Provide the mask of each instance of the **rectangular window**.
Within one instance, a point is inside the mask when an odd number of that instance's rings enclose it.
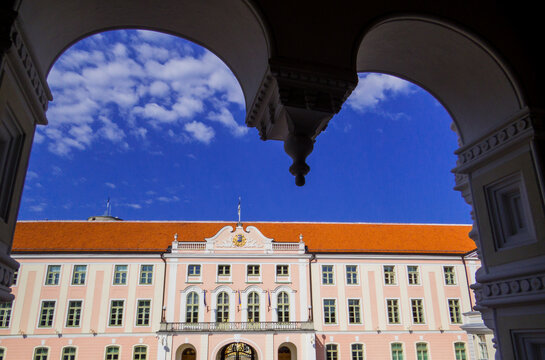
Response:
[[[423,300],[421,299],[411,299],[411,306],[412,310],[413,322],[415,324],[423,324],[425,323],[423,306]]]
[[[352,360],[364,360],[363,344],[352,344],[351,347]]]
[[[327,344],[326,347],[326,360],[337,360],[338,358],[338,346],[335,344]]]
[[[486,339],[484,335],[478,334],[477,337],[478,337],[478,341],[480,357],[479,360],[487,360],[489,359],[487,346]]]
[[[350,324],[357,324],[361,323],[360,310],[360,300],[358,299],[348,299],[348,303],[349,321]]]
[[[327,324],[336,324],[336,300],[334,299],[325,299],[323,300],[324,312],[324,323]]]
[[[74,265],[73,275],[72,280],[72,285],[84,285],[85,283],[87,265]]]
[[[285,277],[289,276],[289,266],[287,265],[276,265],[276,273],[277,277]]]
[[[416,346],[417,356],[417,360],[428,360],[428,347],[427,343],[417,343]]]
[[[357,267],[356,265],[347,265],[346,268],[346,283],[349,285],[354,285],[358,284],[358,280]]]
[[[397,299],[387,299],[387,303],[388,321],[389,324],[399,324],[400,321],[399,316],[399,303]]]
[[[136,325],[139,326],[149,326],[150,322],[151,300],[138,300],[137,309],[137,316]]]
[[[117,346],[108,346],[106,349],[105,360],[119,360],[119,347]]]
[[[444,275],[445,285],[456,285],[455,277],[454,266],[445,266],[443,267]]]
[[[11,315],[12,307],[12,302],[2,301],[0,301],[0,328],[8,328],[10,324]]]
[[[123,318],[124,300],[112,300],[111,303],[110,313],[109,326],[122,326],[123,320]]]
[[[455,352],[456,360],[466,360],[466,352],[465,343],[459,342],[457,343],[455,343]]]
[[[147,347],[145,346],[136,346],[134,349],[134,351],[133,360],[146,360],[147,358]]]
[[[449,309],[450,319],[451,323],[455,324],[459,324],[462,322],[461,319],[461,315],[459,301],[458,299],[448,299],[448,303]]]
[[[387,285],[394,285],[396,284],[395,267],[390,265],[385,265],[384,267],[383,265],[384,273],[384,283]]]
[[[152,284],[153,278],[153,265],[141,265],[140,270],[140,278],[139,283],[142,285],[147,285]]]
[[[61,266],[59,265],[48,265],[47,270],[46,276],[45,285],[59,285]]]
[[[42,328],[43,327],[52,327],[55,309],[55,301],[42,301],[40,316],[38,327]]]
[[[64,347],[62,351],[62,360],[76,360],[76,348],[71,346],[67,346],[69,347]]]
[[[66,327],[76,327],[80,326],[80,322],[82,307],[82,301],[78,300],[73,300],[75,301],[69,301],[68,310],[67,314]]]
[[[128,266],[126,265],[115,265],[114,276],[113,284],[116,285],[125,285],[127,284],[127,280]]]
[[[231,266],[229,265],[221,264],[223,265],[218,265],[218,276],[230,276],[231,272]]]
[[[49,349],[44,347],[39,347],[35,349],[34,354],[33,360],[48,360],[48,355]]]
[[[334,278],[333,269],[333,265],[322,265],[322,284],[328,285],[330,284],[334,284]]]
[[[188,276],[200,276],[201,274],[201,265],[191,264],[192,265],[188,265]]]
[[[260,274],[260,265],[248,265],[247,268],[247,275],[250,276],[259,276]]]
[[[402,344],[400,343],[392,343],[391,346],[392,360],[403,360],[403,351]]]
[[[419,272],[418,266],[407,266],[408,278],[408,284],[411,285],[420,285]]]

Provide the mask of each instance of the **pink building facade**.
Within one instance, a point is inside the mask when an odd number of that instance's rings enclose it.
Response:
[[[17,228],[14,245],[15,258],[21,265],[13,288],[14,302],[0,304],[0,359],[126,360],[259,359],[322,359],[326,360],[401,359],[493,359],[489,332],[479,320],[466,326],[474,303],[469,286],[480,263],[467,236],[468,226],[425,225],[283,223],[255,223],[251,224],[215,223],[90,221],[86,222],[21,222]],[[354,248],[354,239],[368,241],[368,249]],[[411,250],[413,237],[421,241],[421,249]]]

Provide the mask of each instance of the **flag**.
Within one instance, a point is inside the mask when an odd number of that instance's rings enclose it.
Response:
[[[268,294],[268,307],[271,307],[270,291],[271,290],[267,290]]]
[[[239,197],[238,210],[237,209],[238,215],[238,219],[239,221],[238,220],[239,224],[241,220],[241,197]]]
[[[205,308],[207,306],[206,299],[206,290],[203,290],[203,298]]]
[[[241,303],[241,297],[240,290],[236,290],[238,291],[238,304],[240,307]]]

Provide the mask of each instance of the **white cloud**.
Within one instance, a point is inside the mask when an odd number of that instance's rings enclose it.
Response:
[[[382,101],[386,100],[389,96],[393,97],[399,94],[405,94],[409,93],[413,85],[405,80],[388,75],[371,73],[371,74],[360,75],[358,85],[347,100],[347,104],[356,111],[364,112],[374,108]]]
[[[43,212],[45,209],[47,205],[47,204],[42,202],[42,203],[37,204],[29,206],[29,209],[34,212]]]
[[[186,124],[185,123],[184,130],[187,132],[196,140],[206,144],[209,144],[215,135],[214,129],[200,122],[194,121]]]
[[[174,195],[170,197],[164,196],[157,197],[157,200],[161,202],[165,202],[168,203],[172,202],[176,202],[180,200],[179,197],[178,197]]]
[[[161,97],[167,95],[170,89],[168,85],[165,82],[161,81],[155,81],[150,85],[149,90],[150,94],[157,97]]]
[[[106,182],[105,185],[110,188],[113,189],[117,188],[116,187],[116,185],[112,183],[108,182]]]
[[[143,207],[139,204],[135,203],[128,203],[126,204],[122,204],[122,206],[126,206],[134,209],[140,209]]]
[[[39,176],[35,171],[28,171],[26,176],[26,180],[29,181],[31,181],[40,177]]]
[[[218,122],[225,126],[230,130],[233,135],[238,137],[246,135],[249,129],[246,126],[240,125],[235,121],[233,116],[231,112],[226,108],[222,108],[219,112],[210,112],[207,118],[213,121]]]

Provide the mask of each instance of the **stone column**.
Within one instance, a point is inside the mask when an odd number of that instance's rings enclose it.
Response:
[[[477,303],[475,309],[482,313],[484,322],[494,333],[494,342],[497,350],[495,359],[541,359],[545,350],[545,209],[543,180],[544,176],[544,147],[545,131],[542,113],[525,109],[511,118],[505,125],[491,132],[474,143],[465,145],[457,151],[458,164],[455,170],[457,184],[456,189],[461,191],[466,201],[473,206],[474,227],[469,236],[477,243],[483,266],[477,271],[474,289]]]
[[[304,64],[284,58],[270,58],[269,67],[246,119],[246,124],[250,127],[256,127],[262,140],[284,140],[284,149],[294,161],[289,170],[295,177],[295,181],[298,186],[304,185],[306,176],[310,169],[305,161],[307,156],[312,152],[316,137],[325,130],[330,119],[340,110],[343,103],[350,94],[357,84],[357,74],[349,69],[327,68],[310,64]]]
[[[44,78],[37,72],[31,52],[25,43],[21,28],[17,21],[17,14],[13,9],[13,4],[0,4],[0,186],[0,300],[10,300],[14,297],[9,293],[14,271],[18,269],[18,264],[10,256],[12,241],[32,143],[36,124],[46,124],[45,112],[51,96]]]

